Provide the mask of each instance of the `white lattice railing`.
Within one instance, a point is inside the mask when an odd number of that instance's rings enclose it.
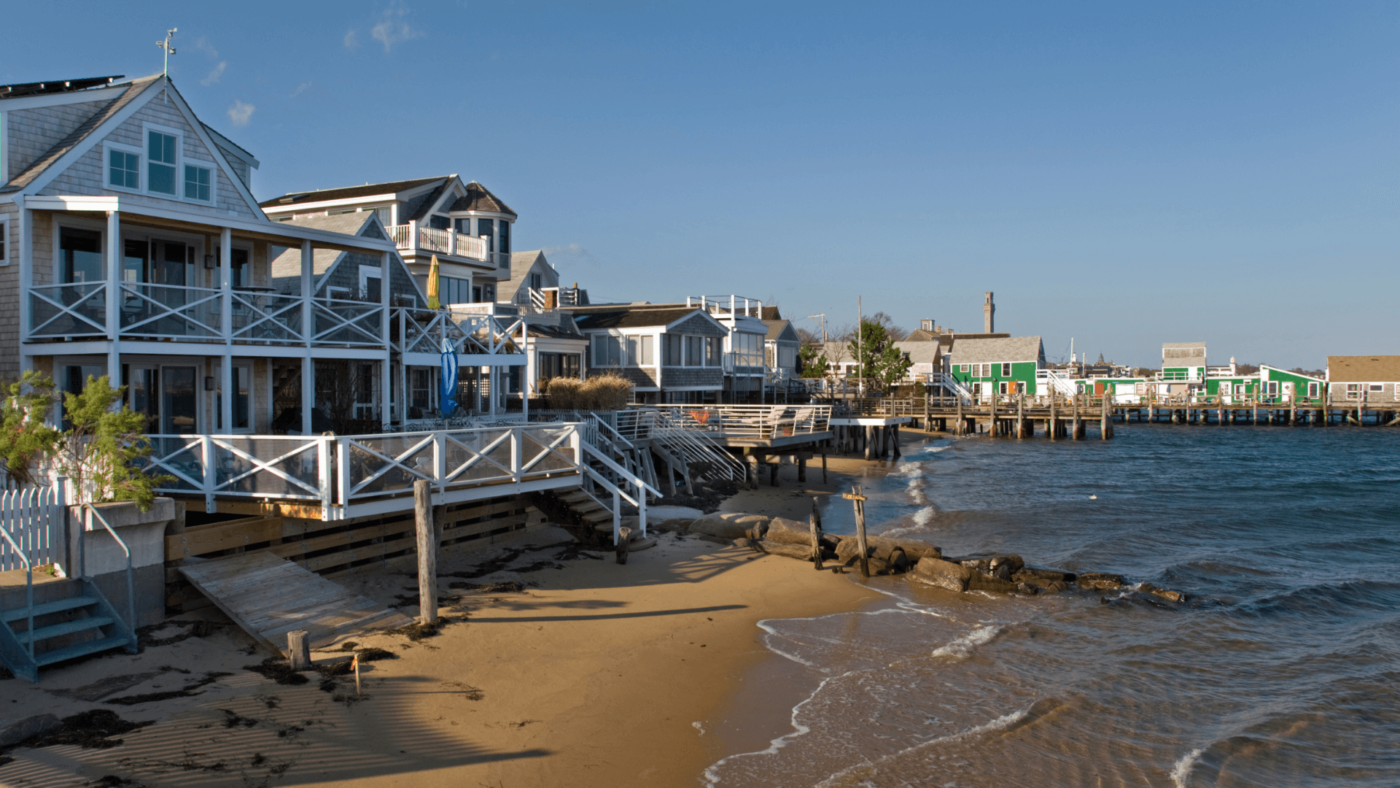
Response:
[[[512,493],[502,486],[579,476],[580,442],[577,423],[515,425],[468,429],[344,436],[206,435],[150,435],[153,451],[144,464],[145,472],[173,477],[158,489],[171,494],[203,494],[210,504],[221,498],[319,502],[327,519],[355,516],[354,508],[374,503],[378,512],[412,508],[413,482],[429,480],[436,494],[448,494],[451,501]]]
[[[666,405],[654,406],[671,414],[673,424],[688,429],[706,432],[725,437],[768,439],[827,432],[831,413],[831,405]]]
[[[232,295],[233,313],[233,341],[247,341],[274,344],[299,344],[305,341],[302,327],[303,299],[297,295],[284,295],[267,292],[254,292],[234,291]]]
[[[397,350],[406,353],[441,353],[446,339],[458,354],[478,355],[518,354],[523,352],[522,342],[525,323],[518,317],[503,317],[466,310],[428,310],[401,308],[395,311],[394,318],[399,324]]]
[[[124,282],[119,286],[120,336],[165,339],[218,339],[222,337],[220,313],[223,290],[173,285]]]
[[[317,343],[344,345],[363,345],[378,346],[383,344],[382,328],[383,308],[379,303],[322,298],[313,301],[313,341]]]
[[[30,323],[28,334],[31,338],[101,336],[106,336],[106,282],[94,282],[36,286],[30,287]]]

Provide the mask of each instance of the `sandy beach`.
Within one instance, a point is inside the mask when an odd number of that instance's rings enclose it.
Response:
[[[353,676],[307,674],[307,683],[285,685],[252,669],[270,656],[220,614],[181,617],[148,634],[142,654],[112,655],[48,671],[39,687],[14,679],[0,682],[0,719],[6,724],[43,712],[63,717],[99,709],[147,726],[106,737],[119,745],[84,748],[76,744],[14,749],[0,769],[4,785],[375,785],[591,786],[696,784],[704,768],[726,754],[711,721],[732,703],[740,681],[772,654],[762,644],[759,620],[813,616],[857,609],[881,598],[848,575],[812,571],[812,565],[675,533],[661,534],[656,547],[633,554],[625,567],[603,553],[582,551],[566,532],[548,526],[510,544],[439,558],[439,584],[444,625],[436,636],[415,640],[404,634],[379,634],[359,639],[358,647],[382,650],[362,670],[363,694],[356,697]],[[861,459],[831,458],[825,484],[818,465],[799,486],[795,469],[784,467],[780,486],[746,490],[725,501],[722,509],[806,519],[814,497],[824,502],[862,474],[882,471]],[[404,567],[337,579],[352,590],[416,613],[416,575]],[[347,651],[312,653],[323,674],[349,659]],[[785,733],[762,724],[750,734],[764,739]],[[929,436],[909,432],[904,442],[915,445]],[[780,728],[787,705],[770,722]]]

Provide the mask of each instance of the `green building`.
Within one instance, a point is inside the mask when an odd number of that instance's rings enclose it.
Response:
[[[1282,402],[1298,401],[1299,403],[1320,401],[1327,391],[1327,382],[1322,378],[1284,370],[1267,365],[1261,365],[1259,374],[1264,398]]]
[[[995,394],[1004,395],[1026,394],[1036,396],[1037,373],[1046,365],[1041,337],[955,338],[947,357],[951,376],[970,390],[974,396],[985,399]]]
[[[1166,382],[1177,382],[1200,383],[1206,381],[1206,344],[1202,342],[1193,343],[1164,343],[1162,347],[1162,370],[1159,379]]]

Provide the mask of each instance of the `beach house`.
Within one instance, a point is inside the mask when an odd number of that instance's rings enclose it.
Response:
[[[474,181],[466,182],[456,175],[449,175],[289,193],[260,203],[261,210],[271,219],[282,222],[316,216],[330,216],[368,211],[377,214],[396,250],[425,289],[432,258],[436,257],[440,267],[440,299],[443,304],[495,302],[499,280],[511,277],[512,229],[518,215],[485,187]]]
[[[983,399],[998,395],[1009,396],[1021,394],[1037,396],[1037,380],[1041,369],[1045,367],[1045,354],[1040,336],[974,339],[957,336],[946,358],[950,376]]]
[[[558,272],[541,250],[511,253],[510,277],[499,282],[494,313],[500,315],[519,315],[525,318],[531,340],[525,350],[527,362],[524,367],[514,368],[508,382],[510,395],[515,398],[522,396],[538,397],[544,389],[542,382],[557,378],[583,379],[586,366],[589,340],[576,326],[573,313],[562,307],[589,305],[587,291],[579,288],[576,282],[571,286],[561,284]]]
[[[1389,403],[1400,402],[1400,356],[1329,356],[1327,366],[1327,386],[1331,400],[1372,403]]]
[[[1264,396],[1272,398],[1277,397],[1279,402],[1298,402],[1316,401],[1325,394],[1327,387],[1325,379],[1300,372],[1285,370],[1263,363],[1258,376]]]
[[[638,403],[718,403],[725,391],[724,348],[729,329],[700,307],[638,303],[577,306],[569,309],[579,330],[589,341],[586,375],[613,374],[627,378],[634,384],[633,393]]]

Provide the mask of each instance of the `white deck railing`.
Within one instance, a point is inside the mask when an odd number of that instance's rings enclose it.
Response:
[[[29,337],[33,338],[106,336],[106,282],[101,282],[32,286],[29,293],[30,315]]]
[[[411,509],[414,481],[429,480],[440,503],[469,500],[578,483],[580,447],[578,424],[563,423],[345,436],[207,435],[150,435],[153,451],[146,460],[145,471],[175,477],[158,489],[165,494],[204,494],[207,503],[215,506],[218,499],[319,503],[326,520]]]
[[[672,423],[693,430],[711,433],[718,437],[772,440],[778,438],[827,432],[831,413],[830,405],[656,405],[658,409],[668,411],[672,416]]]
[[[433,310],[406,308],[394,309],[393,318],[399,325],[396,349],[403,353],[441,353],[444,340],[448,340],[459,354],[484,355],[521,354],[523,350],[525,323],[518,317],[510,318],[464,310]]]
[[[391,239],[400,250],[418,251],[470,258],[482,261],[488,261],[487,243],[485,239],[447,230],[421,226],[416,222],[402,225],[394,225],[387,228]]]
[[[734,295],[713,297],[711,296],[687,297],[686,301],[687,307],[699,307],[712,314],[734,316],[761,317],[763,303],[761,300]]]

